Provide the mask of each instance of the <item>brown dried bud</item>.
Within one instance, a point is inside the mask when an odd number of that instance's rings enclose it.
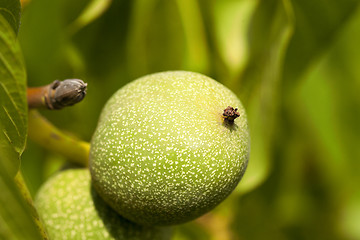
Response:
[[[79,79],[68,79],[61,81],[55,80],[49,90],[48,96],[46,100],[49,109],[60,109],[64,107],[73,105],[81,101],[86,95],[87,83],[85,83]]]
[[[233,107],[229,106],[225,109],[224,108],[223,117],[224,115],[224,120],[228,122],[229,123],[233,123],[235,119],[239,117],[240,115],[237,108],[234,109]]]

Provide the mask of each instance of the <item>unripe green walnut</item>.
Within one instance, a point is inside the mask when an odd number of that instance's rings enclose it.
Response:
[[[144,227],[129,221],[120,216],[103,201],[92,187],[90,175],[88,169],[80,169],[76,170],[67,170],[59,173],[50,179],[42,186],[37,195],[35,202],[38,212],[45,225],[50,239],[54,240],[67,239],[108,240],[112,239],[125,240],[143,240],[170,239],[170,229],[164,228]]]
[[[91,143],[90,158],[90,169],[95,188],[105,201],[124,217],[143,225],[166,225],[182,223],[196,218],[212,209],[227,197],[234,189],[244,174],[247,165],[249,152],[249,136],[246,115],[240,100],[229,89],[217,82],[203,75],[191,72],[175,71],[149,75],[136,80],[117,91],[105,105]]]

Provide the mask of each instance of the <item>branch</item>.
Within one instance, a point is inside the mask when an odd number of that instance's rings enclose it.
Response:
[[[89,143],[83,142],[63,133],[43,117],[36,110],[30,110],[28,117],[28,136],[37,143],[45,148],[61,154],[63,155],[73,162],[84,166],[88,166]],[[56,80],[47,86],[28,88],[27,91],[27,99],[29,109],[35,108],[60,109],[64,107],[73,105],[79,102],[85,97],[86,93],[87,84],[78,79],[67,79],[63,81]],[[31,209],[33,218],[39,230],[43,240],[47,240],[48,238],[46,231],[38,215],[32,199],[22,175],[20,170],[14,179],[22,195]]]
[[[30,110],[28,120],[28,134],[29,138],[44,148],[54,152],[58,153],[65,157],[72,162],[86,167],[88,163],[90,144],[65,133],[56,128],[55,126],[42,116],[38,111],[34,110]]]
[[[73,162],[84,166],[88,166],[89,143],[79,140],[74,137],[64,133],[58,129],[38,112],[30,109],[28,117],[28,137],[41,146],[49,150],[60,154],[66,157]],[[73,105],[81,101],[85,97],[86,93],[87,84],[79,79],[67,79],[63,81],[56,80],[48,85],[40,87],[28,88],[27,91],[27,98],[29,109],[35,108],[60,109],[64,107]]]
[[[67,79],[63,81],[56,80],[47,86],[27,88],[27,99],[29,108],[45,108],[53,110],[54,109],[61,109],[64,107],[73,105],[81,101],[86,95],[87,83],[85,83],[79,79]]]

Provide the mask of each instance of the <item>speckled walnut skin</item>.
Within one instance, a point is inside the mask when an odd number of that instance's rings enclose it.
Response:
[[[243,106],[234,93],[219,83],[203,75],[191,72],[175,71],[149,75],[134,81],[117,91],[110,99],[104,108],[91,142],[90,159],[90,170],[95,188],[107,203],[123,216],[135,222],[146,225],[165,225],[178,224],[197,218],[212,209],[227,197],[234,189],[244,174],[248,160],[250,144],[246,115]],[[231,124],[224,120],[223,111],[229,106],[236,108],[240,115]]]
[[[55,240],[83,239],[90,240],[168,240],[171,238],[171,229],[140,226],[127,220],[120,216],[103,201],[92,187],[90,175],[88,169],[71,169],[59,173],[47,181],[40,189],[36,197],[35,202],[38,212],[46,227],[50,239]]]

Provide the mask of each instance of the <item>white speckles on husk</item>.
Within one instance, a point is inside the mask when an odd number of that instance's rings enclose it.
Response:
[[[91,143],[90,160],[90,168],[95,188],[107,203],[122,215],[135,222],[147,225],[165,225],[182,223],[198,217],[212,209],[228,196],[238,184],[246,169],[249,151],[249,136],[245,111],[237,97],[228,89],[219,83],[201,74],[182,71],[176,71],[149,75],[132,82],[115,93],[105,105]],[[224,122],[223,111],[228,105],[238,109],[240,116],[231,124]]]
[[[67,170],[58,174],[45,183],[39,191],[36,198],[35,203],[41,218],[44,222],[51,240],[66,240],[70,239],[75,240],[79,239],[94,240],[102,239],[103,240],[113,239],[122,240],[141,240],[146,239],[150,240],[159,239],[170,239],[170,229],[164,228],[145,227],[131,222],[120,216],[101,199],[91,185],[90,172],[86,169],[80,169],[76,170]]]

